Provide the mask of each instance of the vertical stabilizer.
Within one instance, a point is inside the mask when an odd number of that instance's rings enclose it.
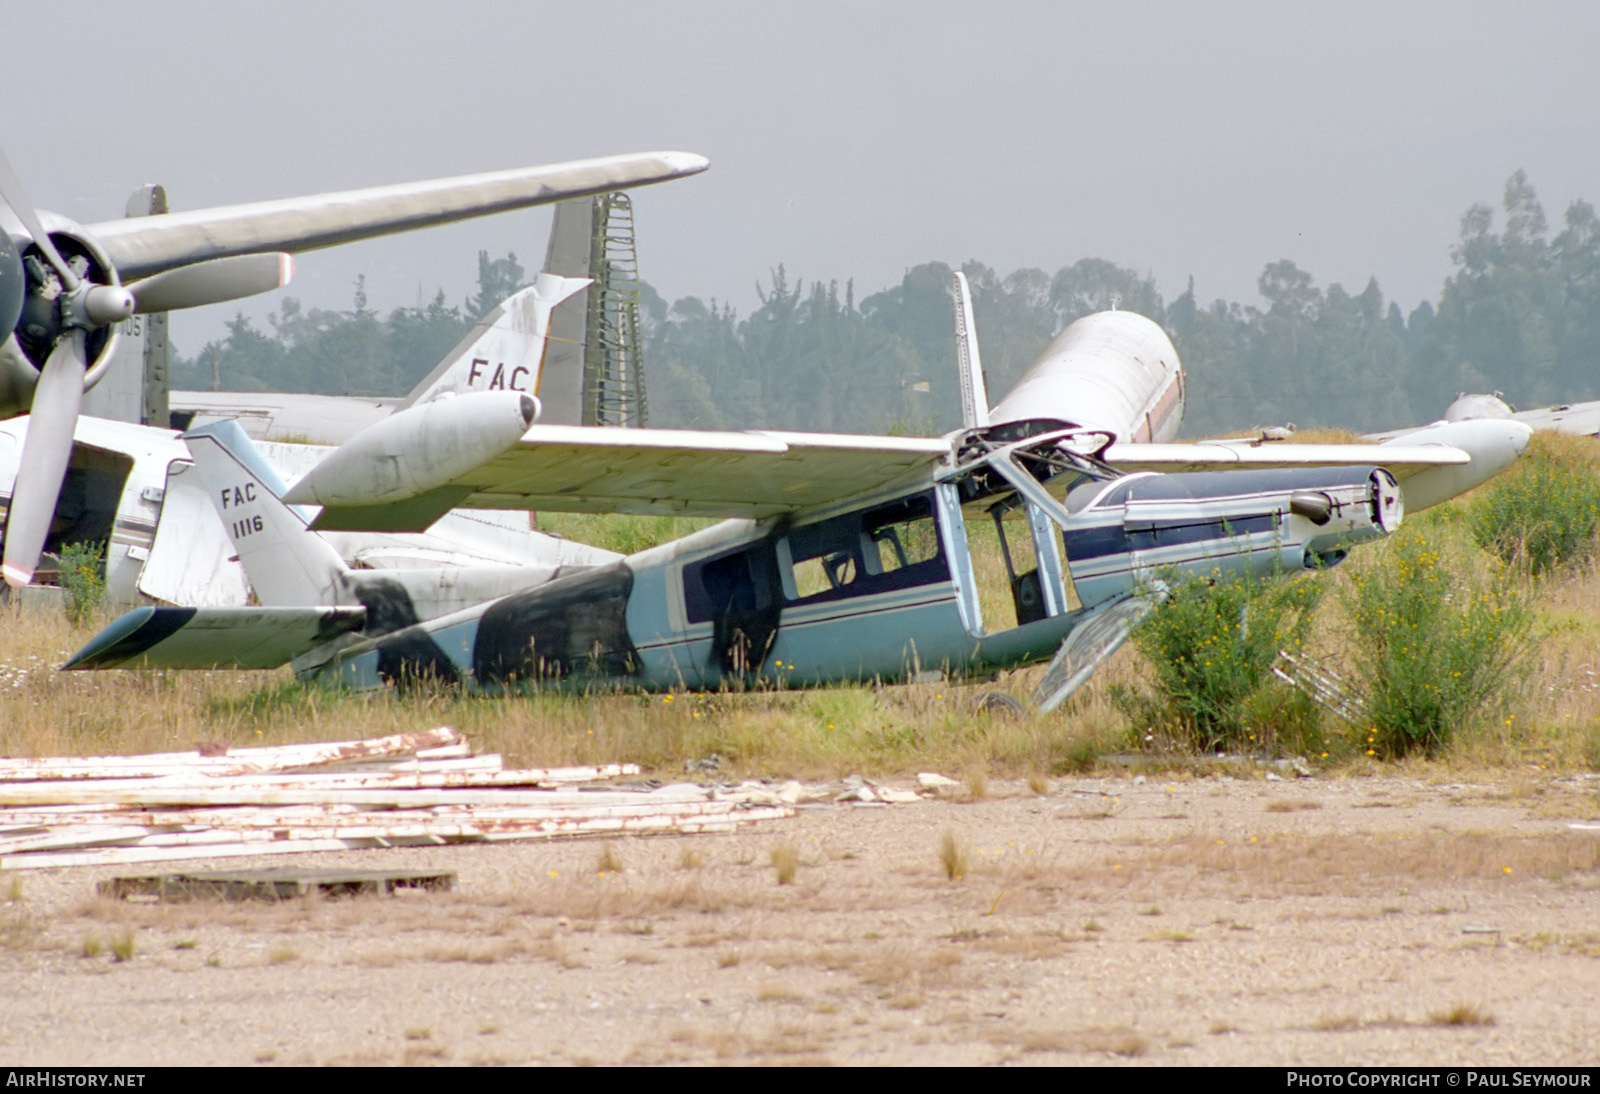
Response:
[[[953,275],[954,285],[953,290],[958,367],[964,427],[969,429],[984,427],[990,424],[989,409],[976,332],[969,286],[965,274],[957,270]]]
[[[584,289],[560,304],[552,314],[540,392],[541,422],[568,425],[593,424],[584,420],[589,288]],[[546,272],[567,277],[594,277],[591,256],[593,240],[594,198],[582,198],[556,204],[544,266]]]
[[[194,460],[194,473],[201,476],[260,604],[272,607],[335,605],[354,602],[342,595],[346,566],[332,547],[309,528],[301,514],[280,500],[284,485],[236,422],[230,420],[209,425],[183,435]]]
[[[538,395],[548,346],[551,315],[557,305],[589,285],[589,278],[570,278],[542,271],[533,285],[508,298],[483,318],[457,347],[400,403],[400,410],[448,394],[496,390],[511,390]]]
[[[168,321],[165,311],[133,315],[122,321],[114,358],[99,382],[85,393],[81,407],[82,415],[165,428],[169,428],[169,383],[167,337]],[[130,218],[163,215],[168,212],[167,196],[163,186],[147,183],[134,192],[127,203],[125,215]]]

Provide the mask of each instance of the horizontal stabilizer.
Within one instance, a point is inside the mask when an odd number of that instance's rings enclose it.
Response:
[[[202,608],[143,607],[130,611],[104,629],[62,667],[66,670],[129,668],[218,669],[273,669],[364,624],[366,611],[364,607],[226,607]]]

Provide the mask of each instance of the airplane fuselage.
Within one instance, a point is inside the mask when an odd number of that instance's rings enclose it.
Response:
[[[849,680],[903,681],[928,671],[966,677],[1047,660],[1089,612],[1164,582],[1229,573],[1260,575],[1333,565],[1349,544],[1383,535],[1400,521],[1399,491],[1382,468],[1349,467],[1245,473],[1156,475],[1098,478],[1077,468],[1044,488],[1066,496],[1041,522],[1008,484],[996,489],[973,474],[951,477],[787,521],[731,521],[619,562],[415,626],[356,642],[316,663],[299,664],[303,677],[356,688],[430,680],[494,691],[520,687],[695,689],[750,686],[809,687]]]

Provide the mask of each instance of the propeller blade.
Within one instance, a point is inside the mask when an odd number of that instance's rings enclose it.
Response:
[[[60,255],[38,218],[36,211],[4,153],[0,150],[0,195],[12,209],[56,271],[66,289],[70,291],[76,288],[80,280]]]
[[[133,296],[137,313],[162,312],[233,300],[280,288],[288,284],[293,275],[293,258],[288,253],[260,253],[212,260],[182,267],[141,280],[126,287]]]
[[[31,416],[6,524],[3,562],[0,567],[5,583],[17,589],[30,584],[48,534],[73,447],[74,430],[82,399],[87,368],[84,331],[75,331],[57,345],[42,370],[33,397]]]

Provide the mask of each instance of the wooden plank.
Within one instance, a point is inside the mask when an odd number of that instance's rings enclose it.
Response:
[[[313,894],[329,898],[366,894],[393,894],[396,890],[447,891],[455,887],[456,874],[452,871],[327,869],[321,870],[266,869],[242,871],[222,871],[115,878],[98,883],[99,893],[119,900],[151,895],[162,901],[175,902],[209,898],[233,901],[257,899],[275,900],[302,898]]]
[[[151,847],[107,848],[95,850],[8,856],[0,856],[0,869],[30,869],[142,862],[312,852],[371,849],[381,845],[371,840],[319,840],[300,843],[289,842],[254,844],[237,843],[175,848]]]
[[[272,784],[220,784],[196,785],[166,782],[127,787],[118,785],[48,784],[0,784],[0,806],[34,806],[56,804],[88,804],[144,806],[354,804],[369,807],[517,804],[519,796],[548,795],[547,801],[561,800],[561,796],[611,791],[420,788],[340,789],[299,788]],[[677,787],[666,787],[647,792],[655,800],[689,800],[694,792]]]
[[[38,779],[40,771],[63,772],[54,778],[122,778],[202,770],[215,775],[229,775],[358,761],[461,745],[464,741],[452,727],[437,727],[433,729],[364,740],[231,749],[221,756],[203,756],[198,752],[149,754],[140,756],[20,758],[0,758],[0,781]]]

